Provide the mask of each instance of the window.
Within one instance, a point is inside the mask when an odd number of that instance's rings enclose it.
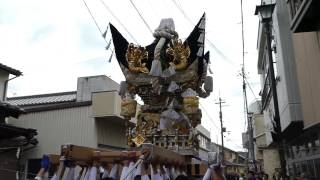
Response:
[[[307,166],[306,162],[302,162],[301,165],[301,171],[303,172],[307,172],[308,168],[307,170]]]
[[[299,164],[295,163],[294,162],[293,166],[295,174],[295,176],[300,176],[301,172]]]
[[[192,165],[191,164],[187,164],[187,174],[192,174]]]
[[[294,147],[295,146],[290,146],[289,149],[290,156],[293,160],[294,156],[294,149],[293,151]]]
[[[316,177],[315,176],[314,161],[313,160],[309,160],[308,162],[307,160],[307,165],[308,169],[307,167],[308,171],[307,170],[308,174],[312,177]]]
[[[200,165],[199,164],[195,164],[194,168],[195,166],[195,175],[199,175],[200,173]]]

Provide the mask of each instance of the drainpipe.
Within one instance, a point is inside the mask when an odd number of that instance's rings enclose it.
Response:
[[[4,87],[3,97],[2,101],[5,101],[6,99],[6,94],[8,83],[9,81],[14,79],[20,76],[16,76],[14,77],[13,77],[9,79],[5,80]]]

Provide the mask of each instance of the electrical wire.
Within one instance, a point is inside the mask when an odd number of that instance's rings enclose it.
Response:
[[[153,34],[153,31],[152,30],[146,21],[143,17],[141,13],[139,11],[135,5],[132,0],[130,0],[130,2],[136,11],[139,15],[142,20],[147,27],[151,34]]]
[[[103,33],[98,24],[92,13],[90,9],[85,1],[86,0],[83,0],[83,2],[90,15],[94,22],[101,35],[103,35]],[[107,42],[105,39],[105,38],[103,39]]]
[[[207,111],[201,103],[199,103],[200,106],[203,111],[205,112],[209,119],[213,124],[215,126],[216,130],[220,131],[220,128],[216,125],[214,121],[211,117]]]
[[[86,0],[83,0],[83,4],[84,3],[86,8],[95,24],[101,35],[106,43],[107,43],[107,46],[109,46],[111,45],[108,45],[109,42],[105,39],[105,35],[102,31],[93,15],[90,9],[85,1]],[[108,48],[106,48],[106,50],[110,50],[111,52],[111,54],[109,58],[109,62],[111,62],[112,56],[113,58],[114,49],[113,49],[110,47]]]
[[[250,84],[247,79],[246,77],[245,79],[250,90],[255,99],[258,100],[258,99],[255,94]],[[259,103],[259,105],[260,105],[260,104]],[[260,106],[260,108],[261,108],[261,107]]]
[[[205,39],[208,43],[215,51],[216,53],[217,51],[217,54],[229,63],[235,66],[234,62],[232,61],[221,51],[206,37],[205,38]],[[190,17],[186,14],[181,5],[180,5],[174,0],[171,1],[174,3],[174,4],[183,15],[188,22],[194,26],[196,25],[192,22],[192,21]]]
[[[229,141],[233,143],[233,145],[237,146],[238,148],[245,149],[240,145],[236,143],[236,142],[229,138],[226,140]]]
[[[194,25],[194,24],[191,19],[190,19],[182,8],[183,7],[174,0],[172,0],[172,1],[179,10],[183,15],[189,22],[190,24]]]
[[[131,38],[136,44],[138,43],[136,39],[134,37],[130,32],[119,19],[107,5],[103,0],[100,0],[100,1],[108,12],[112,15],[112,16],[122,27],[128,34]]]

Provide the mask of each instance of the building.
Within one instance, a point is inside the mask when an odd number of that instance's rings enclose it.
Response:
[[[226,166],[225,173],[236,173],[241,174],[239,173],[244,173],[246,169],[246,163],[247,159],[243,154],[243,152],[238,152],[233,150],[226,147],[224,147],[224,162]],[[222,146],[216,143],[211,143],[210,147],[212,152],[222,152]]]
[[[100,76],[82,77],[78,78],[77,87],[76,91],[57,93],[26,96],[8,98],[9,103],[23,107],[26,113],[21,115],[19,119],[13,118],[9,118],[9,123],[20,127],[37,129],[39,135],[38,138],[39,144],[34,148],[26,152],[24,156],[27,161],[26,166],[30,174],[37,170],[37,165],[43,154],[60,154],[60,146],[67,143],[94,148],[102,148],[116,150],[123,150],[126,146],[126,125],[130,125],[132,122],[126,122],[120,115],[120,107],[121,99],[118,93],[119,85],[108,77],[102,75]]]
[[[210,142],[211,144],[210,132],[204,127],[200,124],[196,127],[196,129],[198,134],[197,137],[199,141],[199,157],[201,160],[208,161],[208,152],[210,152]]]
[[[204,127],[202,125],[198,125],[196,128],[198,140],[199,140],[199,158],[197,159],[192,159],[192,165],[187,167],[191,169],[186,171],[191,172],[192,175],[196,177],[202,177],[205,173],[207,169],[207,165],[209,160],[209,152],[221,152],[222,147],[218,144],[211,142],[210,136],[210,132]],[[230,149],[225,147],[224,150],[225,163],[227,167],[225,172],[228,173],[234,172],[239,173],[244,173],[245,169],[245,166],[246,158],[243,154]]]
[[[319,17],[320,3],[316,0],[293,0],[283,1],[277,0],[272,19],[272,42],[273,60],[276,61],[276,90],[278,95],[277,99],[279,103],[278,109],[280,116],[282,142],[284,145],[288,174],[292,177],[300,176],[301,173],[306,173],[311,177],[316,179],[320,178],[320,105],[320,96],[318,92],[320,91],[319,69],[320,65],[320,34]],[[273,133],[275,128],[274,117],[274,107],[270,84],[270,75],[267,52],[265,27],[260,22],[258,40],[258,70],[261,77],[261,84],[262,108],[265,124],[270,131],[266,131],[266,147],[272,147],[277,140],[277,134]]]
[[[208,153],[211,151],[210,146],[211,140],[210,136],[210,132],[204,127],[200,124],[195,128],[195,129],[197,133],[197,138],[199,142],[198,158],[193,158],[191,164],[190,163],[187,167],[187,172],[191,172],[189,173],[196,177],[200,177],[204,175],[207,169],[208,157]]]
[[[264,115],[261,112],[261,102],[262,101],[258,100],[250,104],[249,109],[248,109],[251,114],[252,112],[252,118],[251,116],[253,130],[254,148],[254,152],[256,163],[257,169],[258,171],[262,171],[267,174],[268,174],[270,178],[280,166],[279,157],[279,153],[276,147],[268,145],[267,144],[267,135],[271,130],[272,132],[272,128],[268,127],[265,123]]]
[[[29,128],[31,129],[22,128],[10,125],[6,121],[8,117],[18,118],[22,114],[26,112],[23,109],[19,107],[6,102],[6,94],[8,83],[11,80],[22,75],[22,72],[0,63],[0,126],[0,175],[1,179],[16,179],[16,175],[20,172],[21,168],[18,166],[21,157],[24,151],[35,146],[37,144],[37,140],[35,137],[37,134],[37,130]],[[9,78],[12,74],[15,77]]]

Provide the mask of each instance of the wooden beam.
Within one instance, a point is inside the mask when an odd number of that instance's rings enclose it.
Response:
[[[67,159],[79,162],[79,163],[83,162],[88,163],[92,162],[93,160],[97,160],[103,163],[112,163],[116,161],[121,161],[125,159],[137,159],[144,155],[144,159],[149,162],[157,164],[158,163],[165,164],[169,164],[173,165],[182,166],[186,164],[186,156],[181,155],[175,152],[150,144],[143,144],[141,148],[133,150],[125,151],[111,151],[91,148],[85,147],[69,144],[61,146],[61,156]],[[58,164],[60,159],[57,155],[52,157],[54,163]]]
[[[94,151],[93,154],[93,158],[97,159],[100,161],[98,162],[107,163],[112,163],[116,161],[121,161],[125,159],[135,159],[139,158],[142,154],[142,152],[140,151],[112,151],[108,152]]]
[[[143,144],[142,147],[142,151],[144,151],[149,152],[149,156],[146,157],[148,160],[154,163],[158,163],[169,164],[174,165],[181,166],[186,164],[186,157],[179,154],[175,152],[159,147],[155,146],[151,144]]]

